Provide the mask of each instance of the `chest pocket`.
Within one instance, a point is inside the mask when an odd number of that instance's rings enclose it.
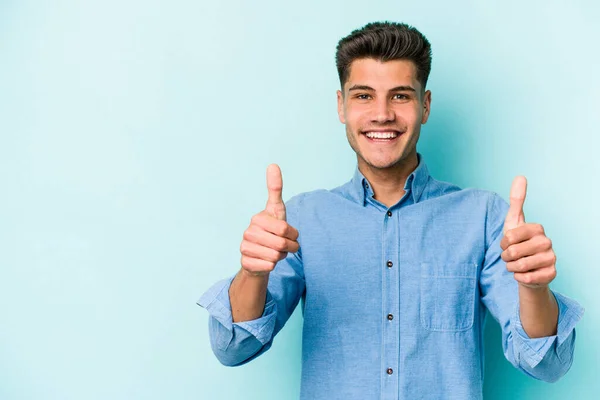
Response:
[[[473,263],[422,263],[420,281],[420,319],[423,327],[432,331],[462,331],[470,329],[473,325],[474,319],[475,300],[477,276],[477,264]]]

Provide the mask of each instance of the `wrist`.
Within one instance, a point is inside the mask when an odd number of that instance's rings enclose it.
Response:
[[[263,280],[267,278],[268,278],[270,272],[268,271],[250,271],[243,268],[241,268],[239,274],[242,277],[246,279],[257,280]]]
[[[535,303],[544,303],[548,301],[552,297],[553,297],[550,289],[548,285],[536,286],[532,286],[526,285],[519,283],[518,288],[520,302]]]
[[[547,284],[527,284],[520,282],[518,282],[519,290],[528,290],[538,292],[549,291],[549,285]]]

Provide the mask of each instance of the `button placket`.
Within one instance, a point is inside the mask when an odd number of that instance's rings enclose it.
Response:
[[[393,372],[398,368],[399,356],[399,325],[397,320],[399,304],[399,270],[396,268],[398,260],[398,217],[390,210],[386,210],[383,219],[383,259],[382,266],[383,302],[382,335],[384,356],[382,358],[382,365],[383,375],[385,378],[382,382],[382,393],[386,393],[386,396],[393,396],[398,394],[399,380],[398,374]]]

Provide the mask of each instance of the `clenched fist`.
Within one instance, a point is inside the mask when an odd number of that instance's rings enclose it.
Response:
[[[519,176],[513,182],[510,194],[510,207],[507,214],[504,227],[504,236],[501,241],[500,245],[503,251],[500,257],[506,262],[506,266],[509,271],[514,273],[514,278],[523,286],[530,288],[544,288],[556,277],[556,256],[553,250],[551,241],[545,234],[543,226],[539,224],[526,223],[523,208],[526,195],[527,183],[525,177]]]
[[[252,217],[250,225],[243,234],[243,238],[240,248],[242,269],[253,275],[267,275],[273,270],[277,262],[285,258],[289,252],[297,252],[299,248],[298,238],[299,234],[297,230],[286,222],[286,211],[282,196],[282,187],[283,187],[281,170],[275,163],[267,167],[267,177],[268,199],[265,209]]]

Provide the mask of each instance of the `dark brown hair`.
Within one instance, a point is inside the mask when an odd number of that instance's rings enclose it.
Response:
[[[371,22],[359,29],[353,31],[339,41],[336,51],[336,64],[342,89],[350,74],[350,66],[354,60],[366,58],[372,58],[383,62],[393,60],[411,60],[417,67],[417,77],[424,91],[431,68],[431,46],[426,37],[415,28],[407,24],[390,22]]]

